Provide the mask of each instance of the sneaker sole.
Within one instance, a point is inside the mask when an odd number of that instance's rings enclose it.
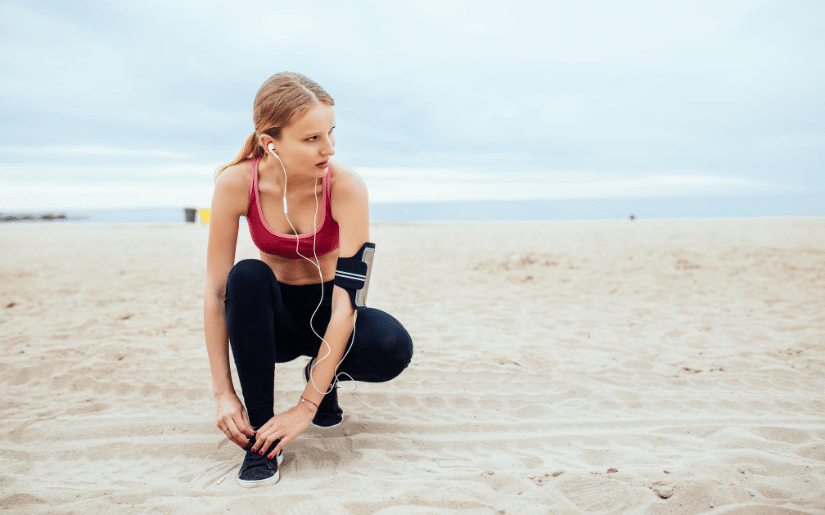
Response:
[[[343,414],[342,416],[342,420],[336,424],[329,426],[322,426],[314,424],[314,422],[311,422],[311,425],[318,428],[323,429],[328,429],[336,427],[342,424],[343,422]],[[304,381],[305,387],[308,383],[308,381],[305,374],[302,374],[304,378]],[[305,368],[306,370],[306,365]]]
[[[279,469],[272,477],[263,480],[253,481],[248,481],[237,478],[239,485],[244,488],[251,488],[273,484],[278,483],[280,476],[280,466],[283,460],[283,451],[281,450],[276,458]]]
[[[336,424],[328,426],[322,426],[311,423],[312,426],[323,429],[328,429],[336,427],[342,424],[343,420],[343,416],[342,415],[342,420]]]

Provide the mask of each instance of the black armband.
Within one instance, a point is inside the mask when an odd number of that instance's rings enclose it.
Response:
[[[334,284],[346,290],[349,295],[352,304],[354,308],[365,306],[375,248],[375,244],[370,242],[366,242],[353,257],[339,257],[337,261],[337,266],[334,280]]]

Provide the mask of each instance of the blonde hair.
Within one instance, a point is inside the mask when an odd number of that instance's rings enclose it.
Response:
[[[261,158],[264,154],[264,150],[259,143],[259,136],[264,133],[279,141],[281,135],[281,131],[294,120],[304,115],[310,108],[321,103],[332,106],[334,102],[331,96],[318,84],[302,74],[291,72],[282,72],[273,75],[263,83],[256,95],[253,106],[253,120],[255,131],[247,137],[240,152],[232,162],[218,169],[215,174],[215,182],[224,170],[247,159]]]

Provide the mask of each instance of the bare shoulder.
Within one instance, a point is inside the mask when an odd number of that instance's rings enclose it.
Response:
[[[350,167],[339,161],[332,160],[332,180],[330,188],[330,195],[332,199],[332,208],[334,213],[336,204],[343,208],[343,204],[351,207],[354,204],[362,204],[366,206],[369,201],[367,191],[367,185],[358,173]]]
[[[332,174],[335,185],[332,190],[330,201],[333,219],[339,224],[339,256],[349,257],[354,256],[364,243],[369,241],[369,206],[367,188],[362,178],[351,168],[336,161],[332,161]]]
[[[225,169],[219,176],[216,185],[222,185],[222,189],[227,189],[232,191],[239,190],[243,190],[248,191],[250,187],[251,160],[247,160],[231,166]]]
[[[366,184],[360,175],[352,168],[336,160],[331,160],[332,168],[332,194],[340,193],[339,197],[348,197],[352,195],[362,195],[366,196],[367,192]]]
[[[241,215],[245,215],[248,202],[248,197],[251,185],[251,179],[250,175],[251,169],[251,161],[249,160],[233,165],[224,170],[218,177],[215,186],[213,201],[216,201]]]
[[[362,218],[368,221],[368,194],[366,184],[359,174],[350,167],[338,161],[332,161],[331,205],[333,218],[340,223],[346,220],[357,220]]]

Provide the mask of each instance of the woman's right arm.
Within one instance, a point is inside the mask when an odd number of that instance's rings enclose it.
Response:
[[[242,448],[248,443],[245,437],[251,437],[254,433],[248,422],[246,413],[233,387],[229,361],[229,350],[224,303],[227,277],[234,264],[240,216],[245,215],[248,198],[248,182],[240,169],[233,167],[223,172],[216,184],[211,206],[207,255],[207,270],[204,297],[204,324],[206,344],[211,370],[214,395],[218,409],[216,424],[220,430],[229,429],[225,434]]]

